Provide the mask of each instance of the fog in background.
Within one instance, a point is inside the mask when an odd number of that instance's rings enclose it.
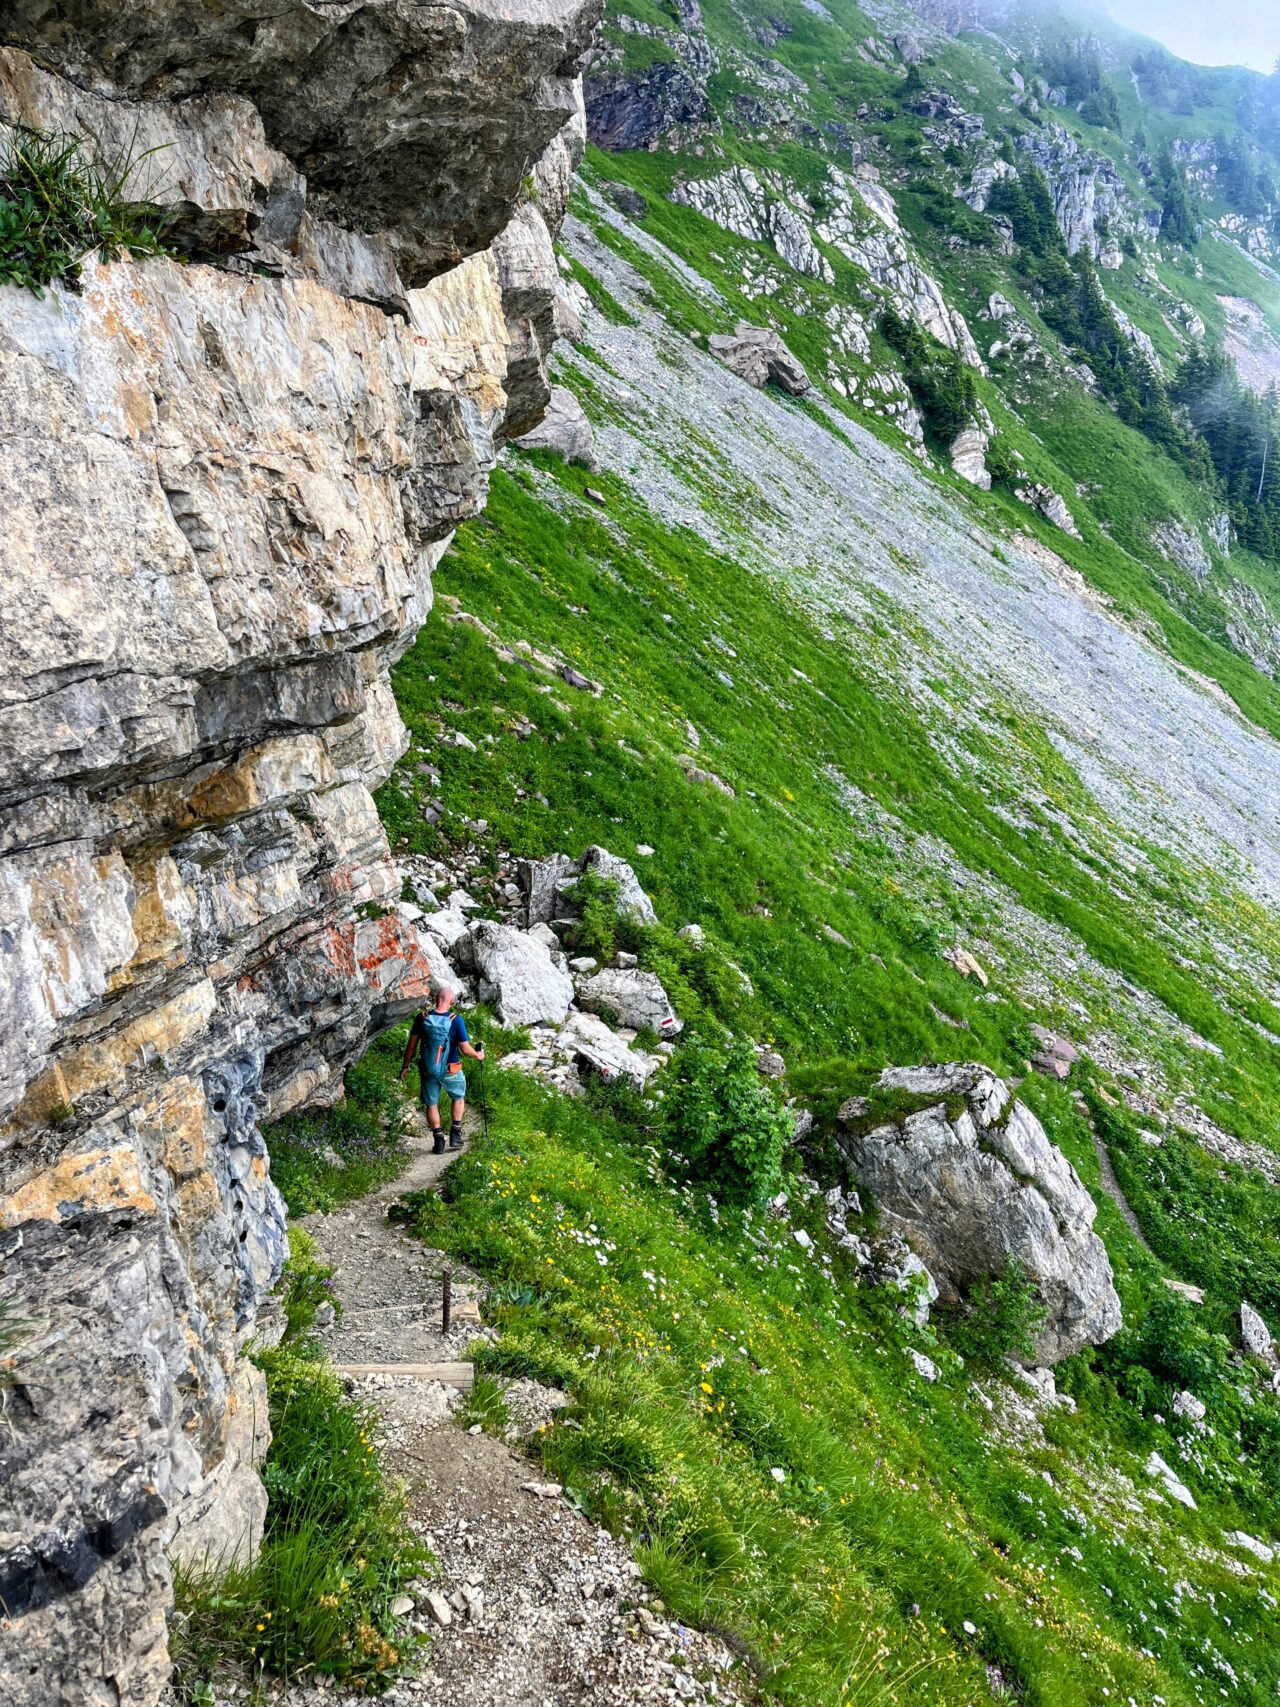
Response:
[[[1183,59],[1206,65],[1245,65],[1261,71],[1272,72],[1280,55],[1280,4],[1275,0],[1103,0],[1103,5],[1118,22],[1158,40]]]

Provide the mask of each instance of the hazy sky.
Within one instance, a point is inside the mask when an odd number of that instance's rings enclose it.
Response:
[[[1118,21],[1160,41],[1181,57],[1199,64],[1240,64],[1271,72],[1280,56],[1280,7],[1275,0],[1103,0],[1104,5]]]

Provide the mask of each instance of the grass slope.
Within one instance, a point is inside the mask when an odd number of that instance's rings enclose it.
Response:
[[[449,1202],[416,1205],[422,1234],[490,1275],[502,1338],[491,1368],[566,1384],[577,1407],[543,1439],[547,1465],[595,1515],[627,1534],[674,1612],[729,1629],[744,1645],[769,1697],[789,1702],[976,1701],[994,1687],[1036,1704],[1271,1699],[1279,1679],[1274,1570],[1244,1576],[1219,1539],[1231,1528],[1266,1536],[1280,1529],[1279,1413],[1262,1380],[1230,1350],[1242,1290],[1278,1309],[1269,1199],[1253,1183],[1174,1143],[1153,1151],[1099,1074],[1093,1103],[1158,1254],[1144,1252],[1102,1195],[1099,1216],[1126,1308],[1124,1336],[1058,1371],[1080,1410],[1000,1436],[973,1379],[932,1330],[919,1331],[826,1251],[820,1212],[789,1155],[789,1217],[741,1219],[670,1172],[658,1113],[567,1102],[495,1072],[490,1138],[450,1174]],[[1063,1022],[1067,1010],[1023,996],[1016,943],[990,992],[960,980],[939,950],[983,926],[986,891],[915,883],[896,831],[944,850],[1218,1043],[1222,1056],[1148,1039],[1228,1126],[1269,1141],[1277,1066],[1231,1001],[1184,968],[1156,920],[1198,906],[1202,887],[1168,860],[1154,860],[1119,892],[1106,860],[1089,857],[1091,802],[1037,731],[1011,716],[975,784],[959,785],[916,708],[888,688],[865,633],[821,632],[793,599],[651,517],[616,476],[593,476],[607,507],[583,500],[584,475],[537,456],[496,474],[487,515],[462,530],[438,583],[510,647],[528,641],[606,684],[599,698],[500,657],[482,630],[437,611],[394,679],[413,748],[378,800],[394,844],[429,852],[468,842],[535,854],[600,842],[637,861],[663,922],[634,945],[691,1017],[779,1041],[792,1086],[824,1116],[871,1069],[888,1062],[980,1057],[1008,1074],[1024,1072],[1033,1017]],[[1099,1174],[1087,1123],[1065,1088],[1031,1076],[1022,1090],[1095,1193]],[[1002,755],[1011,744],[1041,766],[1055,809],[1014,815],[1018,783]],[[704,974],[673,932],[687,920],[703,925],[716,966],[731,958],[753,983]],[[1197,1512],[1155,1497],[1143,1463],[1154,1449],[1194,1488]],[[1172,1415],[1172,1396],[1188,1384],[1210,1405],[1205,1434]],[[1208,1287],[1202,1312],[1169,1298],[1166,1273]],[[944,1376],[933,1388],[914,1375],[907,1344],[933,1355]],[[697,764],[729,782],[734,796],[688,777],[694,728]],[[435,828],[420,816],[428,783],[449,809]],[[805,1255],[788,1224],[809,1228],[821,1255]]]

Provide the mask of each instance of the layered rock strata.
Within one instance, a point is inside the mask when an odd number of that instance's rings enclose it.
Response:
[[[0,553],[0,1298],[17,1321],[0,1452],[0,1697],[21,1707],[154,1702],[165,1679],[170,1553],[227,1558],[255,1544],[265,1507],[254,1467],[266,1445],[264,1396],[243,1350],[276,1332],[268,1298],[284,1257],[284,1216],[260,1129],[265,1120],[340,1095],[343,1069],[376,1030],[424,999],[442,958],[401,897],[370,792],[405,748],[387,674],[430,610],[432,574],[457,523],[479,511],[499,443],[543,410],[557,279],[551,251],[583,133],[578,66],[596,25],[597,0],[518,0],[506,7],[242,0],[214,7],[15,3],[0,22],[0,122],[75,136],[105,158],[134,157],[124,194],[162,209],[174,258],[84,265],[81,289],[0,290],[0,497],[7,521]]]

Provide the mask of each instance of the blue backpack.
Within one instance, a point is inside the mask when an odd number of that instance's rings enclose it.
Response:
[[[442,1013],[434,1011],[422,1015],[422,1045],[421,1068],[423,1075],[428,1078],[442,1078],[447,1070],[453,1018],[452,1012]]]

